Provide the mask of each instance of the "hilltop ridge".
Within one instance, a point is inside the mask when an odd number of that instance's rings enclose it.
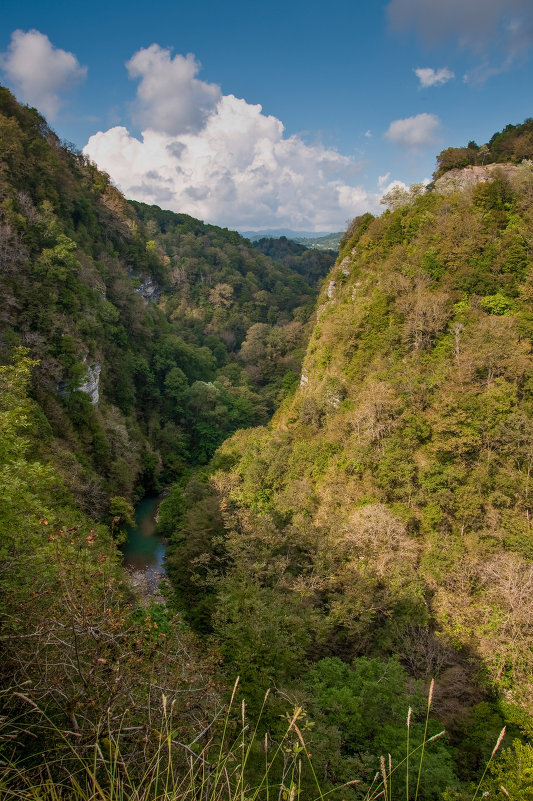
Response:
[[[470,141],[466,147],[449,147],[440,152],[437,157],[437,168],[432,178],[437,179],[443,175],[449,170],[474,165],[484,166],[493,163],[519,163],[525,159],[533,159],[533,119],[529,118],[519,125],[508,124],[501,132],[496,132],[487,143],[480,146],[474,141]]]
[[[441,194],[452,194],[456,192],[471,189],[478,184],[492,181],[498,177],[512,181],[521,174],[527,174],[529,168],[526,160],[523,165],[497,162],[483,166],[471,165],[459,168],[452,168],[439,177],[434,183],[435,191]]]

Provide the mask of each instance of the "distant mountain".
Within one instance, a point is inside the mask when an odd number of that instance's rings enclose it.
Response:
[[[244,231],[240,234],[253,242],[268,238],[286,238],[310,248],[321,250],[332,250],[337,251],[343,232],[316,232],[294,231],[290,229],[269,229],[262,231]]]
[[[238,232],[243,236],[253,241],[264,238],[278,238],[284,236],[295,241],[299,241],[304,238],[312,239],[327,236],[329,232],[325,231],[319,232],[297,231],[289,229],[267,229],[259,231],[257,230],[242,231]]]
[[[317,248],[310,248],[289,238],[283,236],[278,238],[272,237],[264,237],[253,242],[253,248],[272,259],[275,263],[280,262],[287,268],[298,273],[310,284],[317,283],[327,275],[336,259],[336,251]]]
[[[319,250],[327,250],[338,251],[340,241],[343,235],[343,232],[338,232],[334,233],[330,233],[323,236],[318,235],[308,238],[300,237],[302,238],[294,238],[294,241],[308,248]]]

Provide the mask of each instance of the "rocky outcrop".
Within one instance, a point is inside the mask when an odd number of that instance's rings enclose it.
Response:
[[[352,302],[356,297],[362,282],[361,281],[357,281],[352,289],[351,298]]]
[[[101,370],[101,365],[97,360],[88,365],[87,368],[87,378],[83,383],[79,385],[78,390],[89,395],[91,404],[96,406],[99,401],[99,381]]]
[[[350,273],[351,260],[349,256],[346,256],[341,262],[339,266],[343,275],[347,277]]]
[[[73,382],[66,379],[61,380],[57,384],[57,390],[62,397],[66,399],[73,390],[83,392],[89,395],[91,404],[95,406],[99,403],[99,382],[101,371],[101,364],[96,360],[87,365],[87,356],[84,356],[82,361],[86,366],[86,376],[84,381],[77,386],[73,386]]]
[[[150,277],[147,277],[141,281],[140,285],[135,291],[144,299],[146,303],[150,302],[158,303],[162,290],[159,284]]]
[[[460,169],[453,169],[447,172],[435,181],[435,191],[440,194],[449,195],[469,189],[480,183],[494,180],[499,175],[509,178],[513,177],[519,168],[517,165],[509,164],[491,164],[484,166],[470,166]]]

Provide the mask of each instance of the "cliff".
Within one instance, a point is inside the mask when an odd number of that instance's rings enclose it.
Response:
[[[525,172],[530,168],[527,162],[523,166],[504,163],[489,164],[485,166],[468,166],[461,169],[456,168],[450,170],[435,181],[435,191],[441,194],[447,195],[471,189],[478,184],[492,181],[498,177],[507,180],[513,181],[521,172]]]

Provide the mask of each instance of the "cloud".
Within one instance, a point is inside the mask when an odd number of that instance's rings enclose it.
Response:
[[[409,191],[409,186],[401,180],[394,180],[387,183],[385,182],[381,183],[379,178],[378,184],[381,194],[380,203],[384,196],[388,194],[393,190],[401,190],[406,193],[410,192]],[[386,175],[390,178],[390,173]]]
[[[496,65],[492,65],[488,59],[485,59],[480,63],[463,75],[463,82],[468,84],[477,85],[485,83],[489,78],[507,71],[512,67],[514,59],[512,58],[507,58],[503,63],[499,63]]]
[[[142,128],[172,135],[199,131],[204,127],[209,117],[215,110],[221,98],[221,91],[219,86],[201,81],[196,78],[201,66],[192,53],[184,57],[178,54],[172,58],[170,49],[164,49],[155,43],[149,47],[138,51],[126,64],[130,77],[141,79],[137,92],[137,100],[133,107],[133,120]]]
[[[211,91],[206,94],[198,89],[196,75],[198,65],[193,56],[170,59],[168,52],[152,45],[139,62],[137,53],[129,63],[151,79],[153,102],[146,94],[145,109],[152,101],[156,117],[146,116],[142,135],[137,139],[122,125],[91,136],[83,151],[102,169],[107,171],[126,196],[149,203],[153,203],[225,226],[247,229],[286,227],[303,230],[339,230],[347,219],[365,211],[379,209],[379,194],[368,192],[356,183],[362,164],[320,144],[308,144],[299,136],[285,136],[283,123],[274,116],[264,115],[261,105],[253,105],[232,95],[220,96]],[[181,97],[186,97],[186,113],[158,112],[164,96],[170,96],[178,72]],[[141,81],[140,92],[149,92]]]
[[[509,69],[525,56],[533,44],[533,3],[529,0],[446,0],[442,2],[429,3],[425,0],[391,0],[387,8],[389,23],[394,30],[415,30],[426,45],[432,47],[449,40],[455,40],[460,47],[473,53],[482,62],[467,75],[467,81],[480,82],[493,75]]]
[[[73,54],[53,46],[48,37],[36,30],[25,31],[17,30],[12,33],[10,44],[7,51],[0,55],[0,65],[10,84],[24,102],[36,106],[50,118],[55,118],[62,103],[61,94],[70,90],[78,83],[86,78],[88,68],[81,65]]]
[[[419,148],[432,147],[437,143],[436,134],[440,125],[440,120],[435,114],[422,113],[415,116],[394,121],[390,125],[384,136],[394,143],[405,148]]]
[[[441,85],[454,78],[456,74],[447,68],[442,68],[438,70],[434,70],[433,68],[416,68],[414,71],[420,81],[420,86],[423,88],[430,87],[436,85]]]
[[[385,175],[381,176],[378,177],[378,187],[383,190],[385,186],[386,186],[391,174],[389,170]]]

